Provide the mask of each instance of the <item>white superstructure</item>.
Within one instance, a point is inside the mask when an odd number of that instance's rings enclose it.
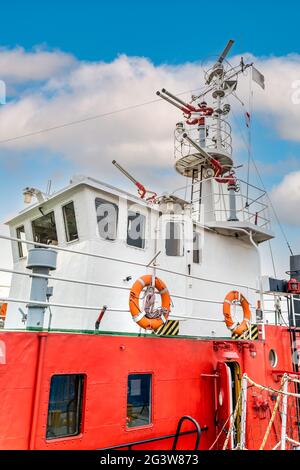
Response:
[[[231,67],[224,59],[231,45],[231,41],[215,64],[205,75],[207,89],[198,97],[193,96],[189,104],[164,89],[158,95],[184,112],[184,122],[177,123],[175,133],[175,170],[188,179],[185,189],[191,190],[186,202],[179,190],[168,196],[154,198],[148,203],[141,192],[139,198],[93,178],[75,177],[67,188],[46,198],[32,188],[26,188],[26,197],[38,194],[38,202],[24,210],[8,222],[11,237],[51,245],[58,248],[58,267],[51,275],[52,296],[43,327],[52,329],[93,330],[100,311],[104,308],[105,312],[99,328],[103,331],[140,333],[140,329],[131,317],[128,304],[130,289],[135,280],[146,274],[156,275],[168,285],[172,301],[171,318],[180,320],[179,334],[183,335],[228,337],[232,334],[225,326],[222,310],[223,301],[229,290],[238,290],[247,298],[251,306],[254,322],[257,301],[263,299],[260,284],[261,271],[258,244],[273,238],[269,224],[268,207],[264,191],[238,179],[235,173],[232,151],[231,129],[227,119],[231,106],[224,100],[237,89],[237,76],[252,64],[245,65],[242,60],[238,67]],[[19,303],[17,299],[29,299],[30,277],[16,273],[27,271],[26,243],[13,243],[14,265],[9,307],[5,324],[5,328],[24,328],[26,304]],[[212,97],[210,106],[203,99],[208,93]],[[141,185],[123,171],[141,190]]]

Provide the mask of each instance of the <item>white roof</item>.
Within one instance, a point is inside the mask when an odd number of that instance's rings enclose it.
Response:
[[[54,193],[49,196],[48,198],[41,202],[37,202],[26,207],[19,212],[12,218],[4,222],[9,225],[11,223],[16,221],[20,216],[24,217],[24,214],[31,212],[32,210],[40,207],[44,205],[47,201],[52,201],[73,189],[78,188],[81,186],[87,186],[93,189],[97,190],[101,190],[106,192],[110,192],[111,194],[131,200],[136,203],[137,202],[142,205],[147,206],[147,202],[140,198],[128,192],[116,187],[98,180],[94,178],[86,176],[80,175],[76,175],[71,178],[69,185]]]

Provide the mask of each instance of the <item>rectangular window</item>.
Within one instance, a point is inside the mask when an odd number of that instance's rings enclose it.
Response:
[[[27,256],[27,245],[24,243],[22,243],[18,242],[18,250],[19,258],[22,258]],[[25,240],[26,239],[25,230],[24,226],[19,226],[21,227],[16,228],[16,237],[21,240]]]
[[[51,380],[50,393],[48,409],[48,415],[46,435],[46,439],[52,439],[70,436],[74,436],[80,434],[81,430],[83,393],[84,375],[78,374],[72,374],[68,375],[54,375]]]
[[[67,242],[78,240],[78,235],[76,219],[75,214],[74,204],[75,203],[71,202],[62,207],[64,220],[65,229],[66,237]]]
[[[58,243],[55,218],[53,211],[33,221],[32,222],[33,238],[35,242],[43,243],[50,245],[57,245]]]
[[[181,236],[182,224],[178,222],[168,222],[166,225],[166,241],[165,239],[166,255],[169,256],[182,256],[183,254],[183,247],[181,239]]]
[[[201,247],[201,238],[200,234],[194,231],[193,234],[193,263],[197,264],[201,264],[202,261],[201,256],[202,252]]]
[[[107,240],[115,240],[117,237],[118,213],[118,206],[110,201],[105,200],[101,198],[96,198],[95,201],[97,220],[98,229],[100,237]]]
[[[134,247],[143,248],[145,247],[145,225],[146,217],[142,214],[131,211],[128,211],[127,230],[127,244]]]
[[[151,396],[152,378],[151,374],[130,374],[128,377],[127,409],[127,427],[129,428],[138,427],[150,424],[151,420]]]

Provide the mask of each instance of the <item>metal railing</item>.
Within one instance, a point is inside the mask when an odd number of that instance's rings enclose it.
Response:
[[[205,141],[200,141],[199,134],[199,130],[198,126],[188,126],[184,131],[193,141],[209,153],[223,152],[230,156],[232,155],[232,139],[231,132],[232,132],[230,124],[225,120],[221,118],[217,121],[216,117],[213,122],[205,127]],[[176,160],[195,155],[197,153],[194,148],[187,140],[182,138],[182,129],[180,129],[175,131],[174,138],[174,156]],[[221,146],[218,146],[216,135],[219,130]],[[219,129],[220,124],[220,131]]]
[[[178,421],[177,429],[175,433],[147,439],[134,441],[131,442],[98,449],[96,450],[102,451],[106,451],[122,449],[132,450],[133,447],[158,442],[163,440],[174,439],[172,450],[176,450],[176,446],[178,442],[178,438],[182,436],[197,434],[197,437],[195,443],[194,450],[198,450],[200,442],[202,432],[208,431],[208,426],[201,427],[195,419],[188,416],[184,416]],[[188,431],[180,432],[181,425],[184,420],[189,420],[194,424],[196,429]]]
[[[240,179],[237,179],[239,190],[236,194],[236,211],[238,219],[242,222],[247,222],[261,228],[270,229],[269,207],[267,203],[267,195],[265,191],[255,186]],[[204,207],[203,211],[205,216],[204,220],[227,221],[229,216],[229,202],[230,196],[228,192],[225,192],[226,185],[219,185],[218,190],[215,190],[214,184],[209,187],[208,184],[214,182],[215,178],[209,178],[197,181],[198,189],[194,189],[193,193],[195,198],[193,202],[198,208],[200,202]],[[210,210],[205,209],[206,203],[210,198],[213,206]],[[194,209],[193,212],[198,214],[198,209]]]
[[[16,275],[25,276],[29,278],[42,278],[56,282],[65,282],[112,289],[118,289],[130,292],[130,286],[125,286],[71,278],[52,275],[38,274],[36,273],[4,268],[0,268],[0,271]],[[34,301],[28,298],[5,297],[0,299],[0,301],[40,306],[47,308],[52,307],[72,309],[76,310],[99,311],[103,308],[103,305],[86,305],[72,304],[57,302],[46,302]],[[67,248],[55,245],[54,249],[58,251],[66,252],[83,256],[90,256],[105,260],[124,263],[151,268],[153,267],[146,264],[132,261],[124,260],[94,253],[91,253],[72,248]],[[176,272],[155,266],[155,269],[190,278],[205,282],[210,282],[216,284],[225,285],[244,288],[248,290],[256,292],[258,290],[254,287],[235,284],[225,281],[198,277]],[[213,299],[193,297],[189,297],[185,295],[179,295],[171,292],[171,298],[221,306],[223,303],[223,299]],[[178,314],[170,314],[170,318],[185,320],[196,320],[204,322],[208,322],[225,323],[222,318],[207,318],[192,315]],[[49,245],[28,240],[22,240],[23,243],[30,246],[35,246],[49,248]],[[107,310],[111,312],[120,312],[125,313],[129,312],[128,308],[120,308],[116,306],[108,306]],[[19,238],[0,235],[0,238],[17,243],[21,243]],[[256,306],[250,305],[251,310],[254,312]]]

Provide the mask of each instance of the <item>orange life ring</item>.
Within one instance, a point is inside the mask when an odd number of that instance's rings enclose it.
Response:
[[[247,300],[242,294],[237,291],[230,291],[227,295],[224,301],[223,306],[223,313],[226,326],[231,330],[233,334],[241,335],[244,332],[249,329],[249,325],[251,318],[251,314],[249,302]],[[242,323],[234,323],[231,314],[231,306],[233,301],[239,301],[243,309],[244,317]]]
[[[164,282],[155,276],[155,287],[160,294],[161,298],[161,303],[162,315],[158,318],[148,318],[146,313],[141,310],[139,304],[139,298],[140,294],[145,287],[152,285],[152,275],[144,275],[134,282],[130,292],[129,303],[130,311],[134,321],[141,327],[145,329],[157,330],[161,326],[167,321],[170,312],[171,300],[169,292]]]

